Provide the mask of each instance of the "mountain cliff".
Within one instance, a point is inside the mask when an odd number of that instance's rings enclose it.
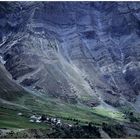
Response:
[[[138,110],[138,107],[136,103],[139,96],[140,86],[140,66],[139,62],[140,56],[140,43],[139,39],[140,33],[140,18],[139,14],[140,10],[140,6],[139,2],[58,2],[0,2],[0,54],[4,65],[7,71],[11,74],[14,81],[22,86],[30,89],[34,91],[38,91],[45,95],[48,95],[73,104],[80,103],[90,106],[96,106],[100,104],[108,104],[114,106],[121,106],[126,104],[130,104]]]

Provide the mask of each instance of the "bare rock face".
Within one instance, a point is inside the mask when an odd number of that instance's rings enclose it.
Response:
[[[14,79],[23,86],[31,88],[61,99],[72,103],[81,102],[91,106],[95,106],[103,102],[116,106],[122,105],[126,102],[135,102],[140,90],[140,76],[139,72],[140,66],[139,62],[140,56],[139,38],[140,32],[139,28],[140,20],[139,14],[140,10],[140,3],[132,2],[118,2],[55,2],[7,2],[5,3],[0,3],[0,17],[2,22],[0,24],[0,53],[6,63],[4,64],[6,68],[11,74]]]

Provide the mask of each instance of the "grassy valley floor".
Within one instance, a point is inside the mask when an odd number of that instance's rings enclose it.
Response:
[[[9,133],[4,136],[2,136],[2,131],[1,133],[1,137],[15,138],[34,138],[38,137],[43,138],[78,138],[84,138],[88,137],[93,138],[99,138],[103,137],[104,138],[106,136],[114,138],[125,137],[123,128],[122,126],[129,123],[129,118],[125,118],[127,117],[122,112],[116,111],[111,111],[106,109],[100,108],[92,108],[79,104],[74,105],[60,101],[59,99],[55,99],[47,97],[41,97],[29,95],[26,95],[16,100],[13,105],[1,104],[0,111],[0,125],[1,131],[5,130],[10,130],[10,133]],[[40,115],[44,114],[50,117],[54,117],[59,118],[63,122],[64,126],[58,127],[48,123],[35,123],[29,122],[30,118],[32,114],[36,114]],[[70,124],[74,126],[72,128],[68,128],[65,124]],[[19,116],[17,115],[20,111],[23,115],[24,116]],[[16,104],[20,104],[20,106],[16,106]],[[105,133],[105,136],[100,135]],[[88,125],[91,124],[91,126]],[[135,135],[136,136],[137,132]],[[82,135],[79,134],[84,134]]]

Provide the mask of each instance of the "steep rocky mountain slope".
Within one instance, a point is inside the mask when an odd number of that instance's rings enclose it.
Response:
[[[26,96],[26,91],[24,89],[14,82],[12,80],[11,76],[7,72],[3,66],[4,65],[0,64],[0,102],[2,103],[7,101],[11,101],[15,100],[19,97],[20,97],[25,94]]]
[[[127,2],[48,2],[0,2],[0,54],[6,70],[11,74],[14,81],[24,87],[40,92],[45,95],[58,98],[72,104],[81,103],[90,106],[94,106],[108,104],[114,106],[121,106],[128,103],[138,110],[137,98],[139,97],[140,83],[140,76],[139,71],[140,67],[139,62],[140,57],[139,36],[140,19],[139,15],[140,9],[140,4],[136,2],[131,3]]]

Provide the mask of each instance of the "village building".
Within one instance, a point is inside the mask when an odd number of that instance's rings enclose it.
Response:
[[[20,112],[16,114],[19,116],[22,116],[22,113]]]

